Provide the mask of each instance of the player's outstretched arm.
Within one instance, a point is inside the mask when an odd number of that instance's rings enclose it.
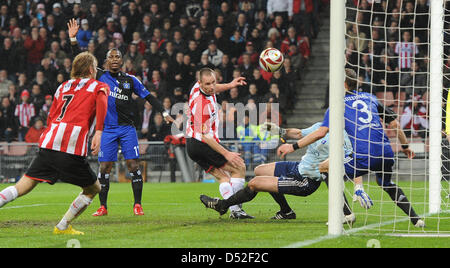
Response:
[[[80,27],[79,26],[76,19],[73,18],[67,23],[68,33],[70,40],[71,47],[72,53],[72,60],[74,59],[76,55],[78,55],[81,51],[78,45],[78,43],[76,37]]]
[[[304,137],[295,143],[293,144],[284,144],[279,147],[277,151],[277,155],[282,158],[284,158],[287,154],[291,153],[300,148],[306,147],[307,146],[326,136],[328,132],[329,128],[323,126],[321,127],[315,131]]]
[[[245,77],[238,77],[231,82],[226,84],[217,84],[216,87],[216,93],[219,93],[239,86],[243,86],[247,85],[247,82],[245,81]]]

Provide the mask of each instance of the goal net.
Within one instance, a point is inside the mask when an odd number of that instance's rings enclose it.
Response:
[[[450,206],[449,202],[450,186],[450,103],[447,102],[450,85],[450,0],[345,0],[345,68],[353,69],[357,73],[359,91],[373,94],[386,109],[378,115],[388,121],[389,109],[397,115],[397,121],[383,124],[384,133],[389,139],[394,156],[394,164],[391,172],[385,160],[378,171],[365,170],[369,173],[363,176],[363,187],[373,201],[373,207],[367,210],[362,208],[358,202],[351,202],[354,192],[353,183],[346,181],[345,186],[345,193],[356,218],[356,223],[352,225],[344,224],[344,232],[362,231],[368,233],[391,233],[417,235],[450,235]],[[355,123],[357,131],[369,127],[369,136],[377,130],[377,126],[367,122],[370,116],[364,113],[363,106],[352,104],[357,111]],[[415,226],[416,221],[409,218],[405,210],[414,211],[426,224],[425,228]],[[415,157],[411,159],[404,153],[403,132]],[[397,192],[389,191],[389,176]]]

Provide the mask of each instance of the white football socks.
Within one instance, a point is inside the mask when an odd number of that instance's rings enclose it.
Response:
[[[220,183],[219,188],[221,195],[224,199],[228,199],[230,197],[234,194],[234,191],[232,185],[228,182],[222,182],[224,183]],[[228,208],[232,211],[236,211],[240,210],[240,207],[237,205],[235,205]]]
[[[68,210],[62,219],[56,226],[59,230],[66,230],[72,221],[81,214],[82,214],[87,207],[94,201],[85,195],[81,194],[73,201]]]
[[[240,190],[244,188],[245,183],[245,179],[241,178],[231,178],[230,182],[234,191],[234,193],[236,193]]]
[[[245,179],[243,178],[231,178],[230,181],[231,184],[233,189],[234,193],[236,193],[244,188],[245,183]],[[242,204],[236,205],[240,208],[238,209],[242,209]]]
[[[1,191],[0,194],[0,208],[7,204],[8,203],[14,200],[18,197],[18,193],[16,188],[14,186],[10,186]]]

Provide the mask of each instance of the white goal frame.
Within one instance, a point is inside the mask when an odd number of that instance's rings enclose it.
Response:
[[[332,0],[330,4],[330,64],[329,94],[330,118],[330,147],[329,187],[328,234],[332,236],[340,236],[343,232],[342,215],[344,186],[343,177],[343,145],[344,113],[344,95],[345,59],[344,55],[345,47],[345,34],[346,0]],[[429,199],[428,214],[436,214],[441,212],[441,194],[442,162],[441,157],[442,147],[442,103],[443,81],[443,66],[444,0],[431,0],[430,5],[430,106],[429,120],[430,124],[429,135],[429,172],[428,176],[429,180],[428,199]]]

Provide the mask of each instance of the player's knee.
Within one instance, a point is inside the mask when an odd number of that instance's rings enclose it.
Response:
[[[257,166],[254,170],[255,176],[272,176],[274,173],[274,163],[270,164],[262,164]]]
[[[85,188],[83,188],[83,194],[89,196],[87,197],[94,198],[101,190],[101,186],[98,180],[94,183],[94,184]]]
[[[264,174],[265,164],[260,164],[262,165],[258,165],[254,170],[255,176],[262,176]]]
[[[112,168],[112,162],[101,162],[100,165],[100,173],[105,174],[109,174],[111,172]]]
[[[127,167],[130,172],[136,172],[139,168],[139,162],[135,159],[131,159],[133,160],[127,160],[126,163]]]

